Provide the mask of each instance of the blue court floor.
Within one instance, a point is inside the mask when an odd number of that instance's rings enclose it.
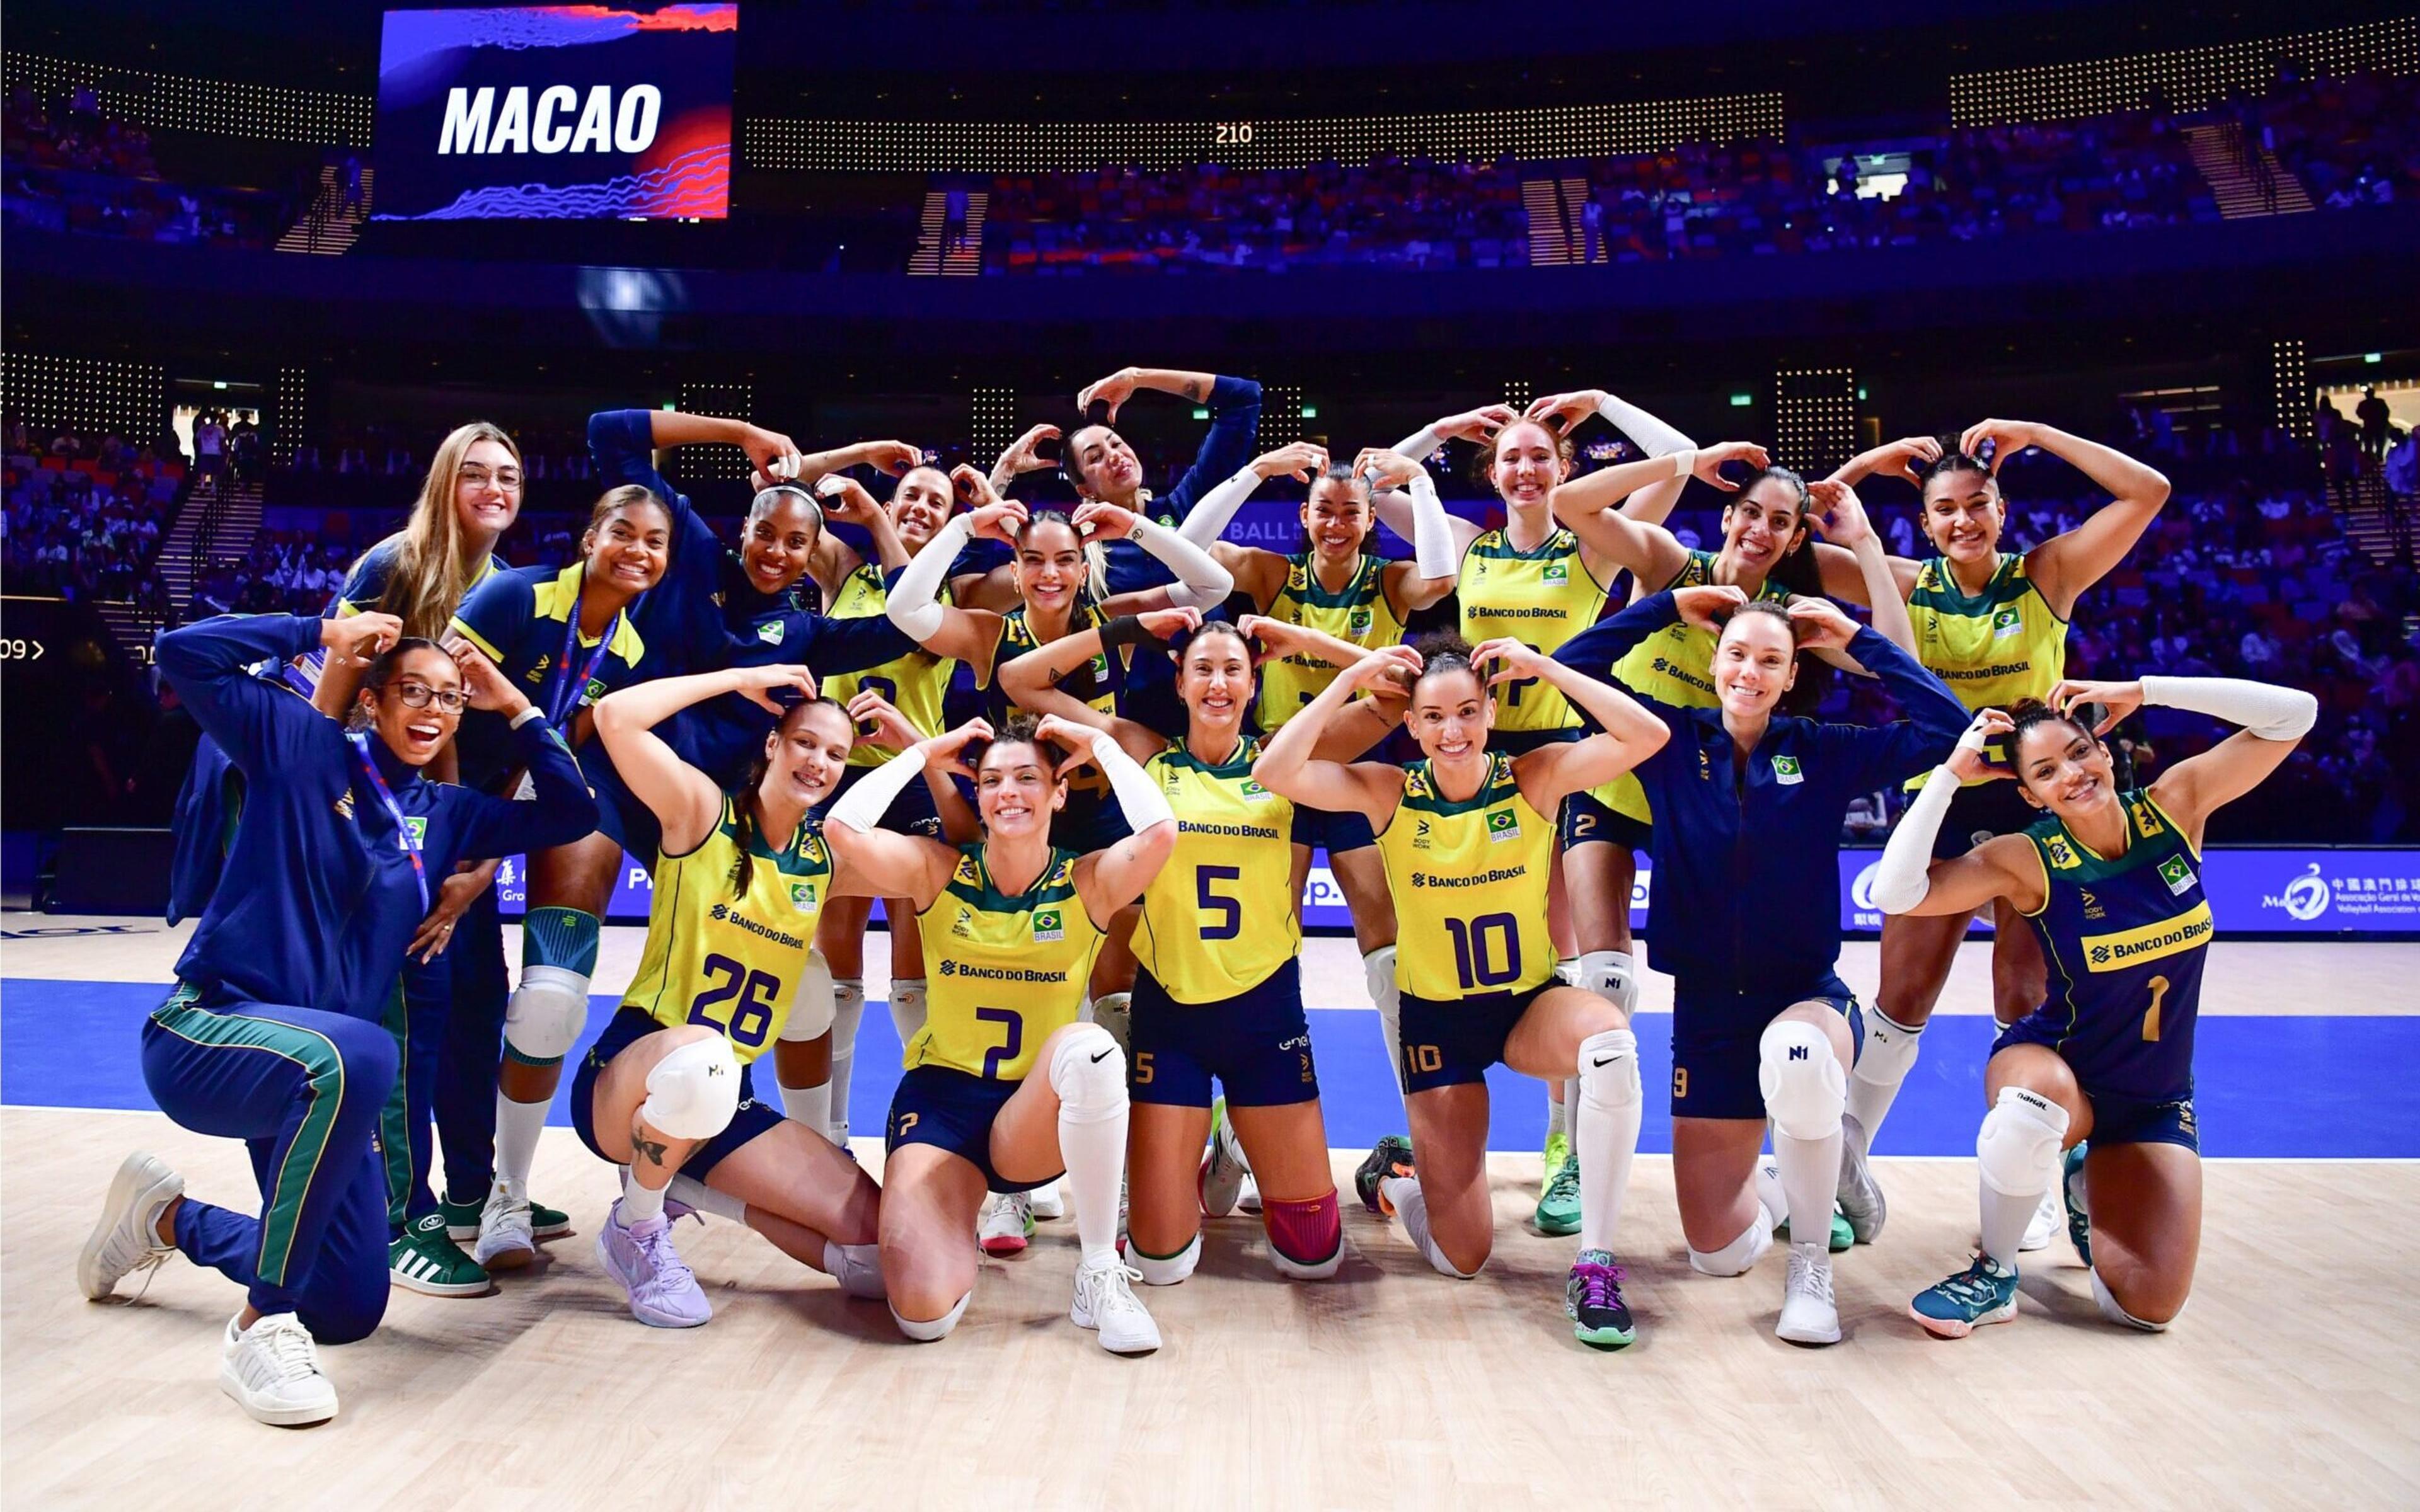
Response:
[[[2197,1108],[2206,1154],[2218,1157],[2420,1158],[2420,1100],[2410,1096],[2408,1068],[2420,1062],[2420,1016],[2204,1016],[2197,1025]],[[0,1103],[148,1110],[138,1060],[139,1025],[165,991],[147,984],[12,978],[0,982]],[[1982,1106],[1980,1075],[1993,1028],[1988,1017],[1937,1017],[1878,1146],[1885,1154],[1968,1156]],[[1310,1017],[1331,1145],[1364,1148],[1403,1122],[1372,1012],[1313,1009]],[[851,1129],[860,1135],[880,1134],[901,1049],[884,1008],[870,1000],[861,1032],[850,1103]],[[1544,1104],[1541,1084],[1498,1068],[1489,1077],[1494,1095],[1493,1149],[1535,1150],[1543,1138]],[[1668,1151],[1669,1014],[1643,1011],[1637,1023],[1650,1105],[1640,1148]],[[592,998],[589,1039],[612,1018],[616,1000]],[[758,1093],[778,1103],[768,1065]],[[551,1121],[569,1124],[560,1097]]]

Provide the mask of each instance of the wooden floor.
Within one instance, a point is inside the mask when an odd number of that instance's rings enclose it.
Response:
[[[1345,1270],[1327,1285],[1277,1280],[1253,1220],[1215,1222],[1200,1274],[1181,1288],[1145,1290],[1168,1345],[1153,1358],[1116,1360],[1064,1320],[1075,1252],[1069,1224],[1048,1224],[1025,1257],[986,1263],[963,1327],[940,1345],[904,1344],[879,1304],[851,1303],[736,1225],[682,1226],[681,1244],[719,1310],[706,1329],[668,1334],[631,1321],[582,1235],[553,1243],[551,1263],[483,1300],[443,1301],[400,1292],[373,1339],[325,1352],[344,1412],[308,1431],[257,1427],[216,1389],[217,1337],[240,1299],[225,1279],[173,1259],[139,1302],[87,1304],[75,1290],[72,1262],[118,1158],[137,1146],[163,1152],[200,1197],[255,1200],[240,1146],[178,1131],[160,1115],[0,1109],[7,1243],[0,1255],[0,1491],[9,1508],[520,1507],[1338,1507],[1727,1505],[2420,1506],[2420,1306],[2397,1232],[2420,1197],[2420,1163],[2212,1163],[2197,1295],[2170,1334],[2142,1337],[2103,1326],[2065,1242],[2030,1265],[2020,1320],[1955,1343],[1930,1339],[1903,1316],[1909,1295],[1962,1263],[1971,1242],[1972,1162],[1882,1160],[1894,1216],[1881,1244],[1840,1257],[1836,1274],[1847,1340],[1813,1352],[1775,1340],[1782,1257],[1728,1282],[1687,1272],[1664,1159],[1641,1158],[1621,1228],[1641,1342],[1616,1355],[1576,1346],[1559,1308],[1573,1243],[1527,1231],[1536,1157],[1497,1156],[1498,1252],[1479,1280],[1449,1283],[1417,1260],[1396,1229],[1348,1207]],[[610,1174],[562,1130],[548,1132],[535,1187],[589,1221],[611,1196]]]

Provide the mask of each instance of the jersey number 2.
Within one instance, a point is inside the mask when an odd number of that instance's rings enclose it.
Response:
[[[737,1044],[757,1049],[763,1045],[781,997],[782,982],[770,973],[752,970],[737,960],[718,954],[708,956],[703,964],[703,972],[712,984],[693,1000],[687,1021],[725,1034]],[[711,1011],[737,1000],[726,1023]]]

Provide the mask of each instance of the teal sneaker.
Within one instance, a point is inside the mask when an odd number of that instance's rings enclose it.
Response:
[[[1575,1155],[1567,1154],[1547,1182],[1533,1214],[1535,1226],[1542,1234],[1552,1236],[1569,1235],[1578,1231],[1581,1220],[1579,1170]]]
[[[1854,1230],[1849,1219],[1836,1202],[1826,1245],[1830,1253],[1839,1253],[1851,1249],[1855,1242]],[[1776,1238],[1785,1244],[1790,1242],[1791,1225],[1786,1217],[1774,1230]]]
[[[1392,1209],[1379,1190],[1381,1180],[1392,1176],[1414,1175],[1413,1148],[1407,1135],[1390,1134],[1382,1138],[1356,1170],[1354,1180],[1357,1196],[1366,1210],[1372,1213],[1391,1214]]]
[[[2086,1267],[2090,1266],[2090,1221],[2088,1210],[2088,1190],[2082,1185],[2086,1157],[2086,1145],[2081,1142],[2064,1153],[2062,1165],[2062,1190],[2067,1209],[2069,1235],[2080,1259]]]
[[[1606,1250],[1583,1250],[1572,1269],[1567,1285],[1565,1312],[1574,1324],[1575,1336],[1582,1343],[1603,1349],[1617,1349],[1634,1342],[1637,1327],[1620,1290],[1624,1273]]]
[[[438,1211],[444,1220],[446,1237],[457,1242],[477,1239],[485,1196],[468,1203],[453,1201],[449,1193],[442,1193],[438,1200]],[[574,1231],[567,1212],[531,1201],[532,1239],[540,1241],[564,1237]]]
[[[458,1247],[447,1232],[444,1215],[433,1211],[413,1222],[390,1245],[390,1276],[392,1285],[430,1296],[459,1297],[484,1295],[494,1288],[489,1273]]]
[[[1944,1338],[1964,1337],[1978,1327],[2010,1320],[2017,1315],[2018,1271],[2003,1267],[1987,1255],[1978,1255],[1968,1269],[1916,1295],[1910,1304],[1910,1316],[1930,1333]]]

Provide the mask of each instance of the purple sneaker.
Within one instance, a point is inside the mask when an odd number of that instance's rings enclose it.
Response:
[[[600,1263],[626,1291],[632,1313],[642,1323],[663,1328],[690,1328],[706,1323],[712,1316],[711,1304],[671,1242],[669,1219],[661,1215],[631,1224],[623,1222],[621,1202],[615,1202],[599,1234],[597,1246]]]

